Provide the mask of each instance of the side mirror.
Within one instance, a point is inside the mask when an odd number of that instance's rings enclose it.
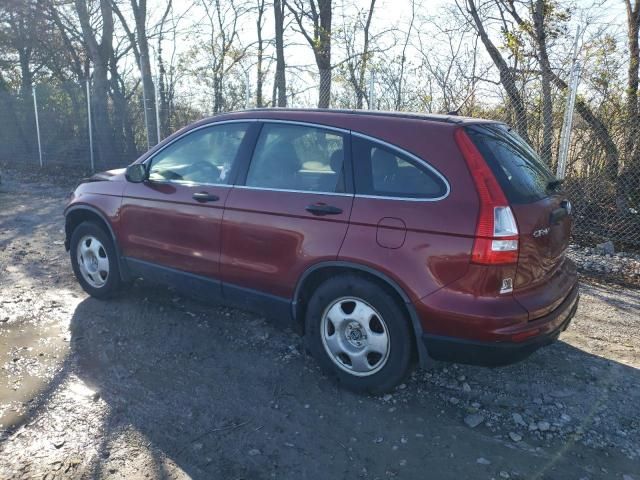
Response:
[[[147,178],[147,172],[146,165],[141,163],[129,165],[126,169],[125,176],[128,181],[134,183],[140,183],[144,182]]]

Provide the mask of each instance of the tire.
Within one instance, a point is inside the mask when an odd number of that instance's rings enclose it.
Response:
[[[80,223],[72,233],[70,244],[70,256],[74,274],[85,292],[98,299],[109,299],[120,289],[121,282],[117,256],[114,244],[110,236],[97,224],[89,221]],[[84,250],[79,253],[79,249]]]
[[[412,362],[414,343],[413,334],[405,312],[391,295],[376,283],[357,275],[345,275],[330,279],[321,284],[310,298],[306,313],[305,344],[324,372],[333,377],[350,390],[377,394],[387,392],[403,381],[409,373]]]

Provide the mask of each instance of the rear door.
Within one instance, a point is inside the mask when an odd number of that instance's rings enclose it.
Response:
[[[217,277],[219,273],[221,226],[224,205],[233,182],[237,160],[243,153],[244,146],[249,140],[250,122],[232,122],[204,127],[188,133],[166,146],[147,161],[149,174],[148,180],[142,183],[127,183],[122,204],[119,234],[124,255],[132,260],[133,267],[161,266],[209,277]]]
[[[325,260],[335,260],[346,233],[353,199],[350,186],[348,132],[311,125],[267,121],[263,125],[250,162],[238,183],[230,192],[225,209],[222,238],[221,272],[226,296],[232,298],[239,288],[256,290],[279,297],[291,298],[297,281],[304,271],[314,263]]]
[[[518,297],[518,291],[522,292],[521,298],[529,310],[537,310],[535,303],[525,292],[545,287],[550,298],[546,295],[542,302],[546,304],[546,309],[550,310],[564,298],[573,284],[570,273],[565,270],[571,266],[565,263],[565,252],[569,244],[571,225],[571,207],[569,201],[559,187],[559,182],[529,145],[506,125],[495,125],[467,127],[467,131],[491,168],[510,203],[518,224],[520,242],[519,247],[519,256],[514,291]],[[555,292],[550,293],[550,285],[554,281],[552,288]]]

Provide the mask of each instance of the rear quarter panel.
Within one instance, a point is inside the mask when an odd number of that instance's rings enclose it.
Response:
[[[478,204],[474,186],[453,138],[455,126],[450,124],[414,119],[374,117],[359,117],[357,124],[348,125],[354,131],[360,132],[398,147],[420,158],[438,170],[448,180],[450,191],[446,198],[434,201],[416,201],[355,197],[348,231],[339,256],[340,260],[361,263],[381,271],[396,281],[412,300],[417,300],[462,277],[468,270],[478,210]],[[385,248],[376,241],[380,231],[378,224],[384,217],[400,219],[406,226],[406,237],[399,248]]]

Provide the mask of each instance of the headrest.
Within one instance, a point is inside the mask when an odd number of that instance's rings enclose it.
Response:
[[[397,172],[398,168],[396,157],[387,151],[376,148],[375,152],[371,156],[373,173],[385,177],[393,175]]]

